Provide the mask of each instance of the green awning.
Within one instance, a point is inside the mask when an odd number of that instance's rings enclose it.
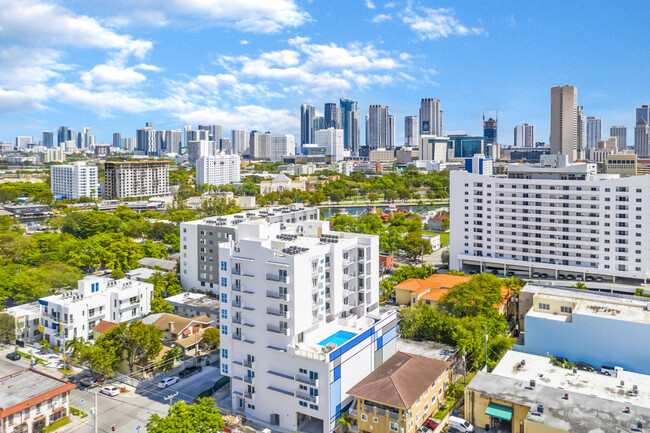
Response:
[[[513,409],[507,406],[495,403],[489,403],[487,408],[485,414],[495,418],[501,419],[506,421],[510,421],[512,419]]]

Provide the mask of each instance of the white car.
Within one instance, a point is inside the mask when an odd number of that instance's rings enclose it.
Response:
[[[173,376],[161,380],[158,384],[158,388],[165,388],[174,384],[178,382],[179,381],[179,377]]]
[[[113,397],[117,396],[121,393],[120,392],[118,388],[114,386],[104,386],[106,387],[102,387],[100,392],[106,395]]]

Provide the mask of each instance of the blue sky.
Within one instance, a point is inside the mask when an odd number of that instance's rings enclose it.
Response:
[[[371,104],[387,104],[396,118],[398,143],[403,140],[404,115],[417,115],[420,97],[440,98],[444,114],[444,132],[482,133],[481,113],[499,109],[499,142],[512,144],[513,127],[520,123],[536,124],[539,141],[548,141],[550,86],[568,84],[577,85],[579,102],[588,114],[603,118],[603,135],[607,137],[611,125],[627,125],[629,146],[633,142],[634,108],[650,101],[648,41],[648,10],[646,2],[632,1],[621,4],[601,1],[490,2],[343,0],[112,0],[108,2],[33,0],[0,0],[0,140],[13,141],[16,135],[32,135],[40,140],[41,132],[67,125],[77,130],[90,125],[99,142],[109,142],[114,131],[133,138],[136,128],[151,120],[159,129],[177,129],[186,124],[219,123],[228,131],[233,128],[256,129],[299,135],[299,104],[312,102],[321,113],[325,102],[337,102],[340,96],[358,100],[363,116]]]

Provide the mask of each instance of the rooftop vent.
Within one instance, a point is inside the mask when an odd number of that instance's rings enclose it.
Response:
[[[631,411],[629,406],[626,406],[624,410],[622,411],[625,413],[629,414]]]
[[[632,390],[634,394],[638,394],[638,387],[637,385],[633,385],[633,389]]]
[[[563,397],[564,400],[568,400],[569,398],[569,397],[568,393],[565,393]]]
[[[636,426],[637,424],[637,429],[643,429],[643,421],[639,420],[637,420]]]
[[[526,364],[526,363],[525,359],[522,359],[520,363],[521,366],[525,366]]]
[[[540,404],[538,404],[537,407],[537,411],[539,414],[543,414],[544,412],[544,406]]]
[[[280,251],[285,254],[292,255],[296,255],[305,252],[309,250],[308,248],[299,247],[295,246],[289,246],[291,247],[284,248]]]
[[[624,380],[621,380],[620,382],[620,386],[623,387],[624,387],[625,383]]]
[[[530,380],[530,384],[529,384],[531,389],[534,389],[536,385],[536,381],[534,380]]]

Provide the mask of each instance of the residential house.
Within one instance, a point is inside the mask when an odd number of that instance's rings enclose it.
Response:
[[[144,317],[143,322],[147,324],[153,324],[162,334],[162,341],[165,346],[172,347],[177,346],[181,348],[185,353],[189,353],[196,348],[203,338],[203,334],[206,329],[214,325],[214,320],[206,316],[200,316],[192,318],[187,318],[171,314],[163,313],[159,313]]]
[[[102,320],[92,329],[94,336],[95,341],[101,335],[102,335],[110,329],[119,326],[119,324],[117,323],[112,322],[104,320]]]
[[[450,363],[448,362],[402,352],[398,352],[386,361],[349,390],[348,394],[354,397],[349,413],[355,419],[356,431],[379,433],[413,433],[444,404],[446,391],[451,377]]]
[[[427,221],[428,228],[431,230],[438,231],[447,231],[442,229],[442,221],[446,219],[449,219],[450,215],[446,214],[447,215],[442,215],[431,218]]]
[[[379,268],[381,273],[389,272],[393,270],[394,268],[394,255],[391,253],[379,253]]]
[[[455,285],[469,281],[471,277],[442,274],[434,274],[425,279],[408,279],[400,283],[395,286],[396,296],[396,303],[399,305],[408,305],[413,306],[422,303],[431,304],[438,301],[445,293]]]

